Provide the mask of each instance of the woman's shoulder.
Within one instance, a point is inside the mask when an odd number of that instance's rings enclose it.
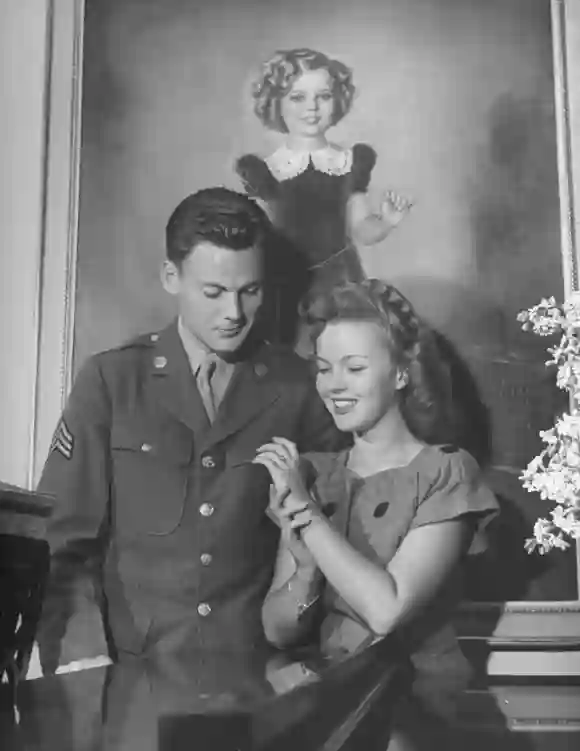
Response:
[[[454,445],[444,444],[431,446],[423,451],[420,464],[416,467],[418,492],[416,500],[417,508],[415,525],[459,517],[468,514],[475,514],[484,517],[490,518],[498,512],[497,500],[486,482],[478,462],[468,451]]]
[[[458,485],[472,485],[480,482],[482,473],[478,462],[469,452],[454,444],[436,444],[425,446],[417,458],[416,462],[409,467],[417,477],[418,485],[421,490],[420,494],[424,499],[435,492],[443,492]]]
[[[466,450],[454,444],[440,444],[426,445],[419,456],[421,463],[419,471],[428,469],[435,470],[446,470],[454,473],[460,476],[469,476],[480,473],[480,468],[476,459]]]

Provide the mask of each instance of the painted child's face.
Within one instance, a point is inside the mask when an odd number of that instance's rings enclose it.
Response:
[[[281,113],[290,135],[306,137],[311,137],[324,134],[331,125],[334,107],[332,80],[327,70],[323,69],[305,71],[300,77],[296,79],[290,90],[281,100]]]
[[[384,331],[374,322],[345,320],[328,323],[316,342],[317,388],[320,395],[339,429],[346,432],[364,433],[376,426],[397,403],[397,392],[404,384],[387,344]]]

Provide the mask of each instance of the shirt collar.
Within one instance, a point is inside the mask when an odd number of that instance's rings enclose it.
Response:
[[[177,324],[178,333],[189,361],[193,373],[196,374],[200,366],[212,352],[187,328],[180,315]]]
[[[317,171],[336,176],[347,174],[352,170],[352,149],[344,149],[330,143],[326,147],[314,151],[294,150],[284,144],[265,160],[270,172],[280,181],[286,180],[295,177],[305,171],[308,167],[310,162]]]

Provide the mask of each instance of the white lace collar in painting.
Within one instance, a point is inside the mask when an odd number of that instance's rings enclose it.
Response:
[[[326,174],[336,176],[348,174],[352,168],[352,149],[344,149],[330,144],[324,148],[313,151],[295,151],[284,145],[279,148],[265,160],[270,172],[280,181],[296,177],[307,169],[310,161],[315,169]]]

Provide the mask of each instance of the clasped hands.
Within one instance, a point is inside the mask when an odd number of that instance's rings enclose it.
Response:
[[[283,531],[293,531],[298,534],[307,527],[317,518],[321,518],[322,514],[314,502],[305,486],[300,469],[300,457],[295,444],[285,438],[274,437],[271,443],[265,444],[258,448],[254,463],[263,465],[269,471],[272,481],[272,485],[268,510],[269,515]]]

